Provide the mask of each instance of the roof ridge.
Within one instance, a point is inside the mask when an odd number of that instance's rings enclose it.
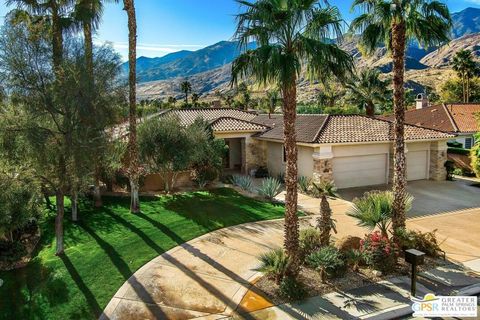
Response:
[[[255,115],[258,115],[258,113],[254,111],[243,110],[238,108],[219,107],[213,107],[211,108],[197,108],[179,109],[171,109],[169,110],[186,111],[200,111],[219,110],[227,110],[238,111],[243,113],[247,113]]]
[[[211,125],[221,120],[226,119],[230,119],[246,123],[254,125],[262,126],[267,128],[271,128],[270,126],[263,124],[257,123],[250,121],[236,118],[228,116],[221,116],[223,117],[219,117],[211,122]]]
[[[443,106],[443,108],[447,115],[447,116],[452,124],[455,130],[455,132],[459,132],[460,131],[458,126],[451,114],[445,103],[441,105]]]
[[[325,119],[324,121],[317,132],[313,140],[312,139],[312,143],[315,142],[317,142],[321,133],[326,126],[329,121],[330,121],[331,117],[331,115],[327,114]]]

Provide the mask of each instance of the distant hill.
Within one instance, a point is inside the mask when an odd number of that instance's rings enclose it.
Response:
[[[241,52],[239,46],[238,42],[222,41],[215,44],[196,51],[183,51],[172,53],[160,58],[149,58],[141,57],[137,59],[137,81],[140,83],[152,81],[163,80],[179,77],[184,77],[215,69],[232,62]],[[122,66],[124,70],[128,70],[128,64],[124,63]],[[250,49],[256,46],[252,43],[247,46]]]
[[[480,9],[476,8],[467,8],[462,11],[457,13],[452,13],[453,27],[453,38],[461,37],[467,34],[476,33],[480,32]]]
[[[181,97],[180,82],[186,80],[192,83],[193,91],[200,94],[211,96],[217,90],[225,92],[229,89],[231,63],[240,53],[237,42],[223,41],[197,51],[182,51],[170,54],[160,58],[150,58],[140,57],[137,62],[138,94],[139,99],[157,98],[164,99],[170,96]],[[440,48],[424,49],[414,42],[408,45],[406,55],[406,64],[407,78],[410,87],[419,89],[423,85],[428,85],[433,87],[449,74],[449,64],[454,54],[462,49],[470,49],[480,58],[480,9],[468,8],[460,12],[452,14],[453,24],[452,42]],[[385,47],[380,47],[370,56],[364,57],[358,47],[358,36],[347,36],[342,42],[340,46],[354,57],[356,66],[360,68],[377,68],[384,73],[390,73],[392,69],[392,62]],[[316,86],[303,79],[299,84],[298,93],[301,98],[308,99],[316,94]],[[248,48],[255,48],[255,44],[251,43]],[[129,69],[125,64],[124,69]]]

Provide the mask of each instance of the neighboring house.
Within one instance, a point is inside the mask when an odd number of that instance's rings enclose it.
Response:
[[[386,184],[393,179],[393,122],[359,115],[297,115],[296,131],[298,150],[298,175],[309,177],[316,181],[323,179],[333,179],[339,188]],[[188,125],[198,117],[210,122],[215,138],[224,139],[230,148],[225,160],[225,169],[249,174],[259,167],[267,167],[271,175],[275,176],[284,172],[285,164],[285,154],[283,146],[283,116],[278,114],[268,115],[258,115],[252,112],[222,108],[212,108],[208,109],[193,109],[171,110],[160,115],[177,115],[183,124]],[[424,179],[443,180],[447,177],[444,165],[446,158],[447,143],[454,135],[414,125],[406,125],[405,133],[407,152],[407,172],[408,180],[419,180]]]
[[[462,143],[464,148],[469,149],[475,144],[474,134],[480,131],[478,116],[480,116],[480,104],[464,104],[460,103],[452,104],[445,104],[429,106],[427,101],[423,95],[418,95],[417,100],[416,109],[406,111],[405,118],[406,123],[446,132],[456,135],[453,140]],[[393,116],[384,117],[389,120],[393,120]]]

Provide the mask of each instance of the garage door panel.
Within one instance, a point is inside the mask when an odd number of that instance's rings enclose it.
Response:
[[[338,188],[345,188],[370,185],[386,184],[387,160],[387,154],[379,154],[377,155],[360,156],[333,158],[333,177]]]
[[[407,166],[407,180],[410,181],[428,179],[428,151],[424,150],[422,151],[418,151],[408,152],[406,156]]]

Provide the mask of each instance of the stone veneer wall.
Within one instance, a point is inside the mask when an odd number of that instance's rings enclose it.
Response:
[[[260,167],[267,167],[267,145],[266,141],[258,140],[250,137],[246,137],[243,143],[246,147],[241,149],[244,150],[244,154],[242,154],[242,159],[245,159],[245,173],[249,174],[252,169],[256,169]]]
[[[431,180],[439,181],[446,180],[447,170],[446,172],[445,163],[447,160],[447,149],[446,142],[445,141],[441,142],[432,142],[430,153],[430,170],[429,175]]]
[[[314,155],[313,176],[313,181],[314,183],[318,183],[322,181],[322,180],[327,181],[332,181],[333,179],[333,159],[331,158],[323,158],[315,157]]]

